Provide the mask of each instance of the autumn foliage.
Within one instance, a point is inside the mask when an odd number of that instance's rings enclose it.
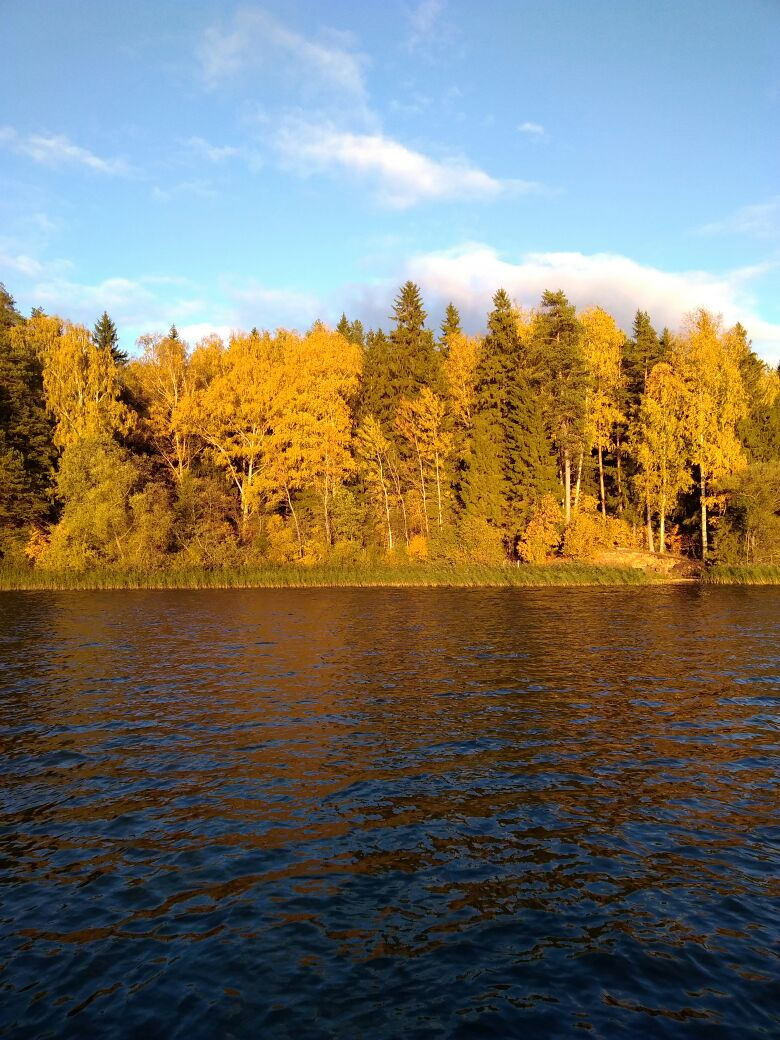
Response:
[[[378,562],[541,563],[559,558],[596,559],[605,550],[644,546],[654,552],[680,551],[730,562],[771,563],[780,559],[780,407],[778,374],[757,358],[741,325],[730,328],[704,309],[685,316],[678,332],[658,335],[642,311],[628,336],[602,307],[576,311],[561,291],[545,293],[536,311],[519,310],[502,290],[495,294],[484,337],[466,335],[451,303],[438,337],[429,329],[419,287],[407,282],[393,304],[393,327],[386,332],[343,317],[335,331],[318,321],[305,335],[290,330],[235,332],[225,341],[212,335],[191,346],[176,331],[141,336],[131,360],[123,354],[107,313],[90,329],[38,311],[23,319],[4,289],[0,301],[0,552],[39,569],[222,567],[253,563],[285,564]]]

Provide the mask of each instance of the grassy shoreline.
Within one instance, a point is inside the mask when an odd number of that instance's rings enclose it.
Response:
[[[697,579],[666,578],[639,568],[582,563],[556,563],[545,565],[506,566],[502,567],[424,564],[401,566],[303,566],[289,565],[248,567],[207,570],[196,568],[144,571],[95,570],[81,573],[37,571],[31,568],[0,568],[0,591],[63,591],[74,590],[297,588],[370,588],[389,587],[432,588],[624,586],[653,586],[684,583],[744,585],[780,585],[780,567],[714,567]]]
[[[637,569],[574,563],[541,566],[503,567],[430,565],[400,566],[278,566],[231,568],[210,571],[193,568],[149,572],[104,570],[79,573],[40,572],[30,569],[0,570],[0,591],[32,590],[187,589],[362,587],[523,587],[617,585],[650,585],[659,583],[658,579]]]

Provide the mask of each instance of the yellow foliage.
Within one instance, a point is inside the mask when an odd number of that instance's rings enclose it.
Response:
[[[633,533],[629,524],[619,518],[609,516],[605,518],[597,512],[596,500],[589,496],[585,496],[580,509],[572,517],[571,522],[565,531],[562,546],[564,556],[580,560],[587,560],[595,558],[601,550],[619,548],[631,548],[633,544]]]
[[[545,494],[534,511],[517,548],[519,558],[525,563],[542,563],[555,552],[560,544],[564,523],[564,515],[561,506],[551,494]]]
[[[42,529],[38,527],[33,527],[30,532],[28,540],[23,550],[25,558],[36,565],[48,547],[49,541],[49,535]]]
[[[44,393],[48,412],[53,415],[56,423],[53,443],[62,449],[84,438],[105,434],[128,433],[132,426],[133,415],[120,400],[121,387],[118,370],[109,350],[97,347],[89,331],[83,326],[65,323],[59,336],[47,339],[42,352]]]
[[[420,534],[416,534],[411,537],[409,543],[407,551],[410,559],[417,561],[422,561],[428,558],[428,540]]]

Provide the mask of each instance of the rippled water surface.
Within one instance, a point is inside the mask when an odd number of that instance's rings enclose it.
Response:
[[[0,1022],[6,1035],[37,1037],[529,1037],[776,1037],[780,1035],[780,590],[670,587],[661,589],[459,590],[280,590],[87,593],[0,593]]]

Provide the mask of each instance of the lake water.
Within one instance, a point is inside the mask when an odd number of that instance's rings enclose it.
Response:
[[[0,593],[0,1018],[5,1035],[17,1037],[313,1038],[564,1037],[778,1037],[780,1029],[780,589],[665,588],[522,590],[283,590],[83,593]]]

